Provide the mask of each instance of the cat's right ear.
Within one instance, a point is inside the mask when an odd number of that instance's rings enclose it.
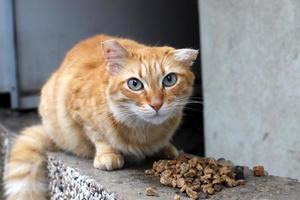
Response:
[[[118,73],[124,65],[128,56],[128,51],[123,47],[115,40],[111,39],[113,40],[107,40],[103,42],[102,43],[102,48],[104,53],[104,57],[107,62],[107,69],[109,72],[109,73],[113,75]]]

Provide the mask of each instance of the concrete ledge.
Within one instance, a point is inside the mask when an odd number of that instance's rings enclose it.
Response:
[[[151,162],[133,166],[126,166],[121,170],[109,172],[94,169],[92,165],[92,160],[84,159],[61,153],[49,153],[49,173],[50,189],[53,200],[64,198],[71,199],[93,199],[97,196],[106,199],[137,199],[141,200],[152,199],[158,199],[162,200],[173,199],[174,193],[179,190],[160,185],[159,180],[155,178],[144,175],[144,170],[151,166]],[[247,200],[261,199],[268,200],[278,200],[287,199],[292,200],[300,199],[300,183],[293,179],[273,176],[257,177],[251,176],[247,178],[246,185],[232,188],[227,188],[209,198],[215,200],[231,199],[234,200],[240,199]],[[160,197],[149,197],[145,195],[145,188],[151,186],[156,186],[159,193]],[[188,199],[185,194],[181,194],[181,199]]]

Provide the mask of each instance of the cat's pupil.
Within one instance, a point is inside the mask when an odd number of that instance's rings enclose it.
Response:
[[[135,86],[136,87],[138,83],[137,82],[136,80],[133,80],[133,86]]]
[[[172,78],[169,74],[167,77],[167,81],[171,82],[172,80]]]

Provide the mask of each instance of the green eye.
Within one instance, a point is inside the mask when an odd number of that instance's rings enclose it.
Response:
[[[134,91],[138,91],[143,89],[144,87],[142,82],[136,78],[130,78],[127,82],[128,87],[132,90]]]
[[[164,78],[162,82],[164,84],[162,85],[166,87],[170,87],[174,85],[175,85],[175,84],[177,81],[177,75],[174,73],[171,73],[167,74]]]

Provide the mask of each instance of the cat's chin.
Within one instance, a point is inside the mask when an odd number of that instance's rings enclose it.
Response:
[[[146,122],[145,123],[151,124],[154,125],[159,125],[163,123],[168,120],[169,116],[163,115],[154,115],[156,116],[148,117],[141,117],[142,120]]]

